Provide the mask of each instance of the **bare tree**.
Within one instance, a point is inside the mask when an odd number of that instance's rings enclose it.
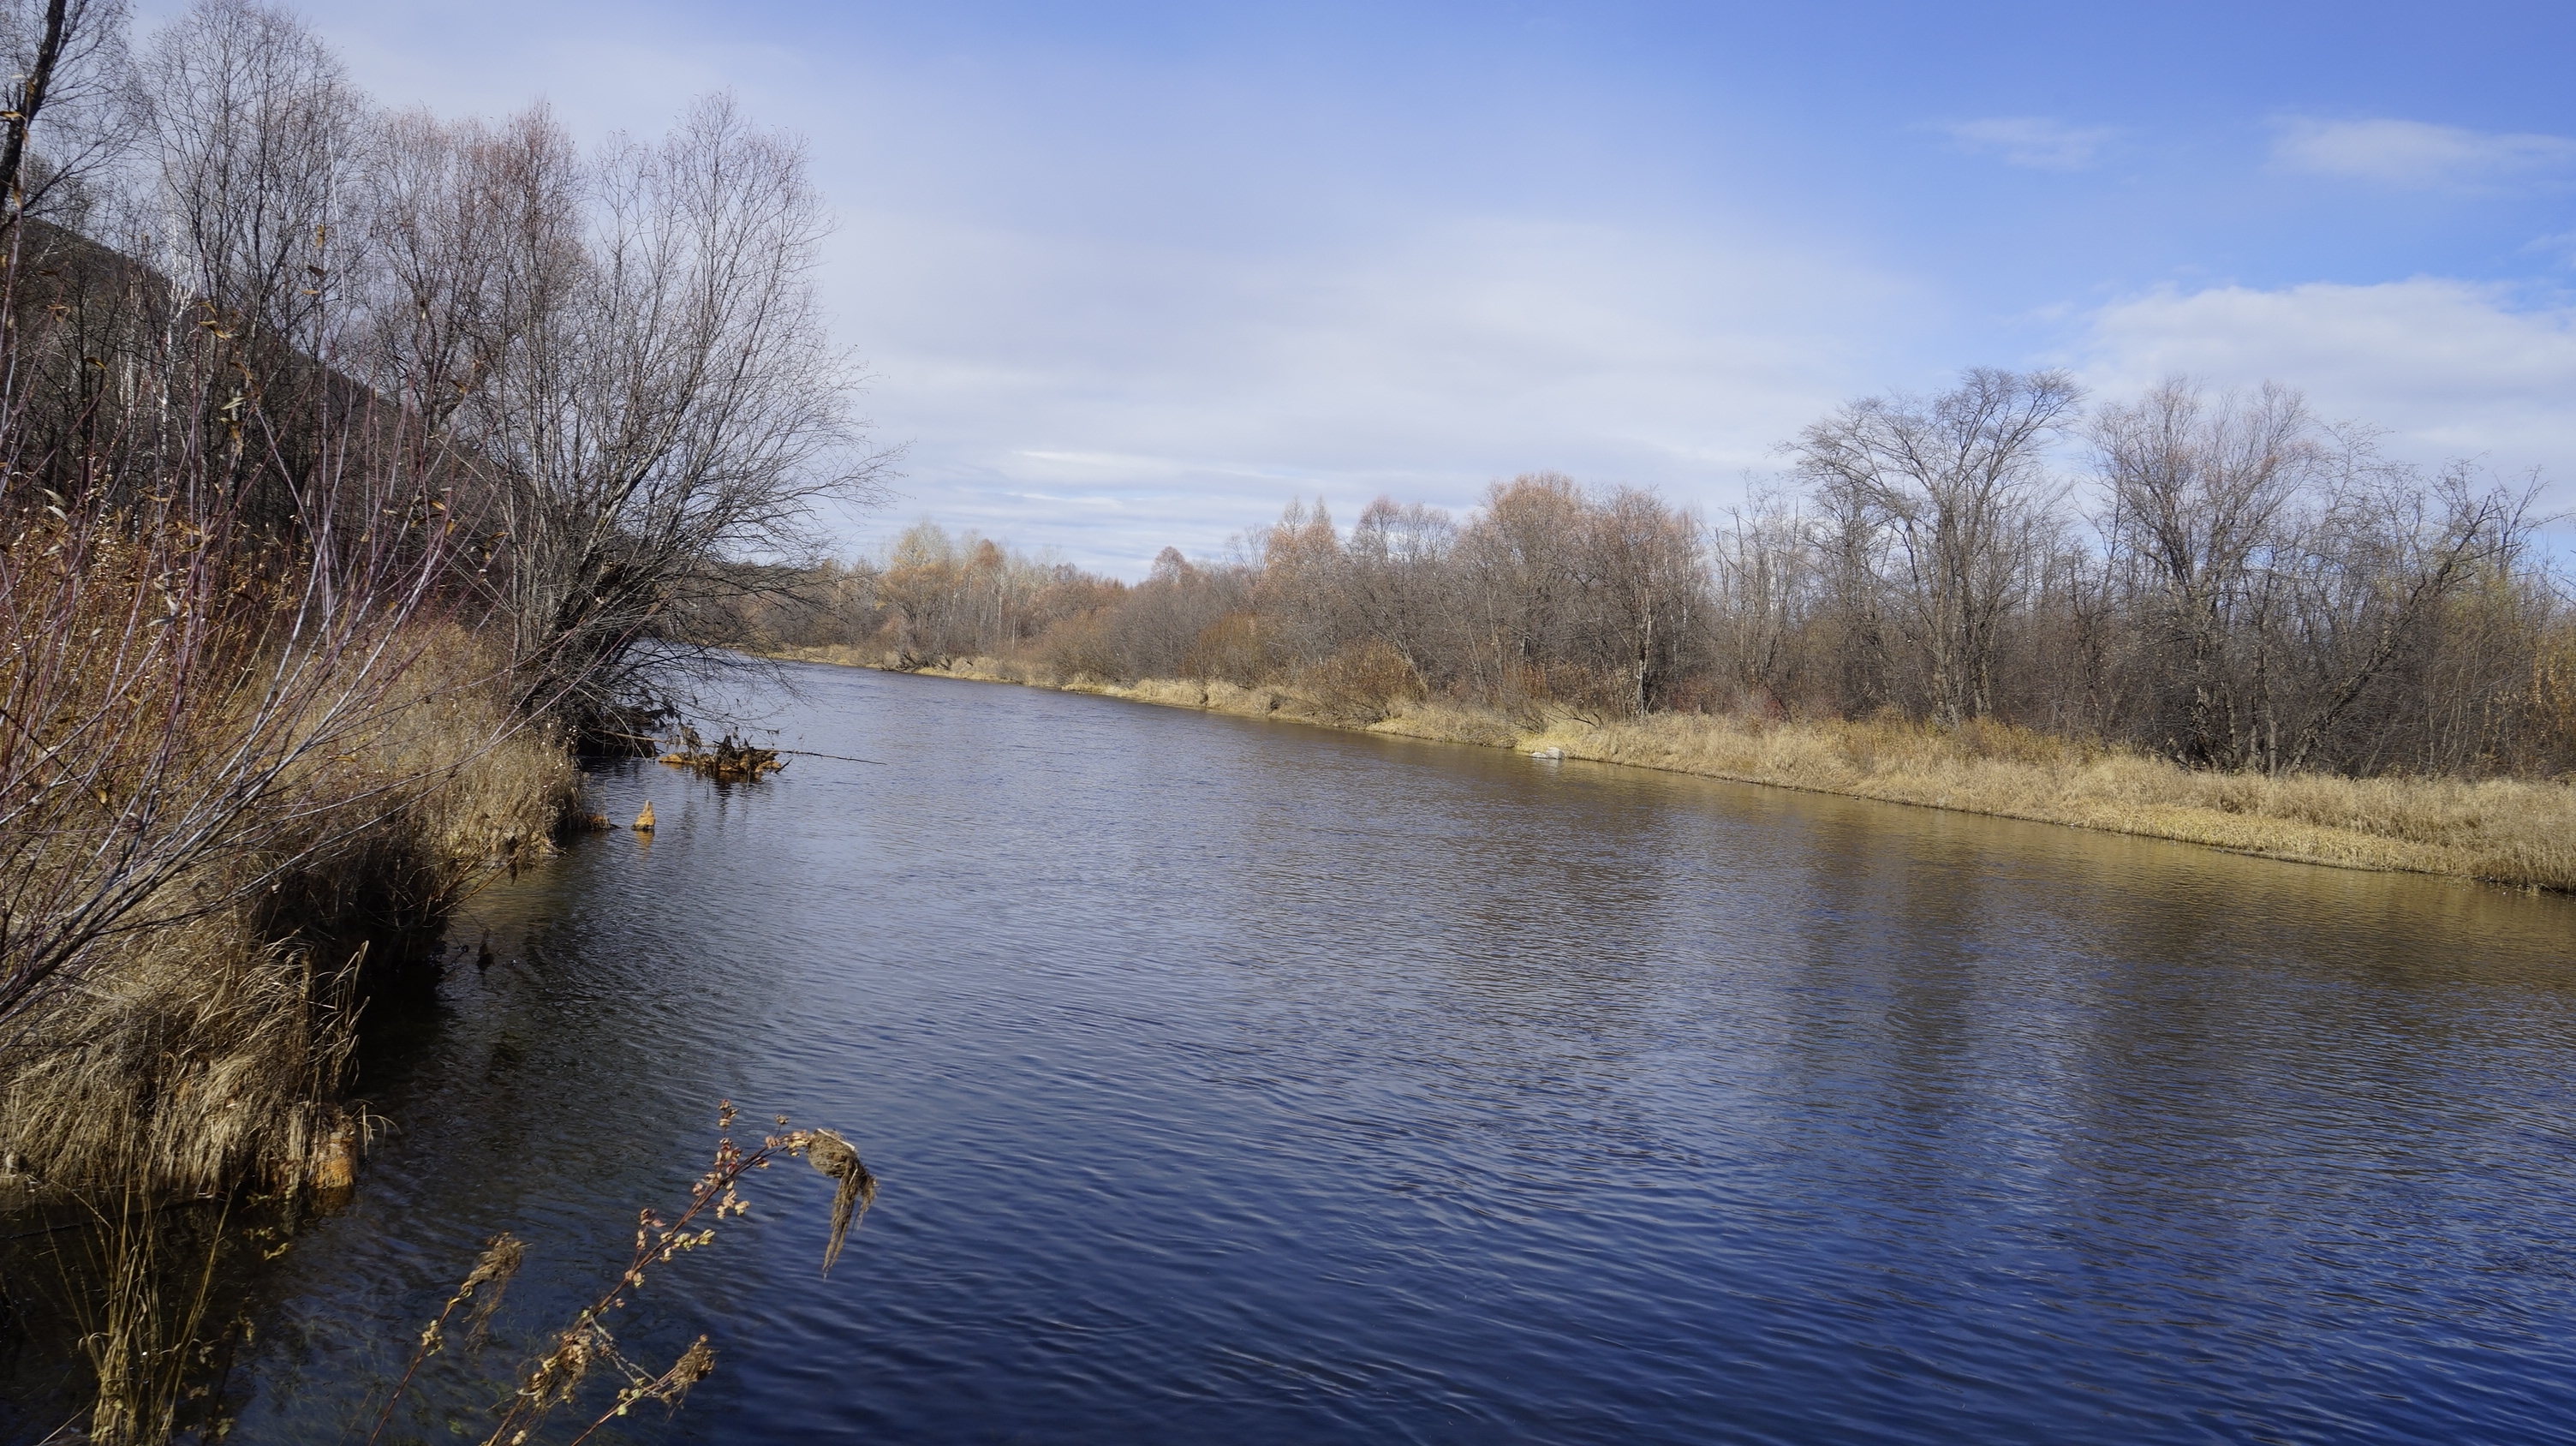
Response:
[[[1799,474],[1832,493],[1854,518],[1887,532],[1903,576],[1899,596],[1907,636],[1925,664],[1934,716],[1949,725],[1989,712],[1999,628],[2026,584],[2033,543],[2046,529],[2062,490],[2047,475],[2044,450],[2072,418],[2082,393],[2066,373],[1973,369],[1958,388],[1929,399],[1899,397],[1858,401],[1808,428],[1792,449]]]
[[[2296,392],[2275,385],[2211,401],[2201,389],[2176,377],[2132,405],[2106,409],[2089,429],[2109,511],[2102,531],[2113,574],[2127,576],[2129,631],[2146,679],[2146,710],[2128,726],[2181,760],[2210,766],[2283,771],[2317,766],[2371,772],[2405,733],[2420,733],[2438,710],[2428,699],[2404,709],[2393,692],[2409,669],[2431,668],[2443,645],[2434,628],[2477,588],[2504,589],[2491,606],[2521,612],[2532,599],[2510,583],[2529,535],[2531,492],[2479,485],[2464,466],[2431,477],[2377,457],[2364,433],[2331,431],[2315,421]],[[2494,692],[2455,677],[2453,692]]]
[[[138,65],[139,203],[142,257],[162,278],[157,317],[143,317],[129,365],[138,390],[125,421],[129,475],[184,465],[210,467],[224,485],[245,488],[245,523],[281,533],[294,529],[301,487],[322,476],[331,444],[375,408],[337,367],[367,269],[366,227],[355,224],[353,182],[373,142],[365,102],[332,52],[293,15],[242,0],[199,0],[153,36]]]
[[[1225,635],[1227,620],[1247,617],[1257,576],[1248,565],[1194,561],[1168,546],[1159,553],[1144,583],[1126,591],[1106,625],[1096,630],[1101,644],[1086,661],[1083,669],[1103,676],[1228,676],[1237,663]]]
[[[1580,584],[1577,573],[1586,502],[1581,489],[1569,476],[1551,472],[1524,475],[1489,489],[1483,510],[1462,529],[1455,555],[1471,640],[1471,678],[1476,692],[1507,702],[1534,691],[1548,692],[1546,677],[1566,628],[1568,612]]]
[[[1314,663],[1339,648],[1347,631],[1347,557],[1329,512],[1320,496],[1310,510],[1302,500],[1292,502],[1262,539],[1258,605],[1272,625],[1271,645],[1290,663]]]
[[[720,564],[728,558],[808,556],[815,507],[827,499],[877,498],[891,457],[868,449],[849,403],[855,368],[830,342],[811,279],[826,218],[796,141],[751,127],[728,96],[702,100],[660,144],[621,141],[577,182],[566,176],[569,153],[541,117],[524,121],[483,152],[499,169],[500,283],[473,342],[474,388],[455,421],[492,474],[509,555],[491,574],[495,606],[512,632],[527,706],[558,705],[584,725],[668,686],[671,670],[706,666],[710,653],[692,618],[739,587]],[[562,200],[577,197],[592,222],[586,236],[567,236]]]
[[[2088,428],[2109,511],[2102,528],[2110,556],[2142,569],[2132,610],[2139,644],[2156,652],[2153,721],[2167,750],[2185,761],[2235,768],[2267,753],[2268,717],[2252,686],[2263,662],[2238,655],[2269,634],[2267,610],[2287,600],[2274,583],[2277,562],[2302,530],[2294,506],[2307,490],[2326,480],[2334,462],[2322,431],[2296,392],[2271,384],[2248,396],[2224,395],[2214,404],[2186,378],[2170,378],[2134,404],[2106,408]]]
[[[1621,488],[1598,500],[1584,520],[1586,661],[1605,676],[1620,678],[1628,711],[1638,718],[1670,702],[1685,671],[1699,660],[1706,609],[1704,564],[1698,522],[1643,489]]]
[[[2263,681],[2264,716],[2248,764],[2280,773],[2315,767],[2370,772],[2379,751],[2370,735],[2388,726],[2370,715],[2384,710],[2383,687],[2426,650],[2428,631],[2449,613],[2449,605],[2484,578],[2508,573],[2532,533],[2532,491],[2481,485],[2469,468],[2457,464],[2428,481],[2411,468],[2375,466],[2367,455],[2354,459],[2296,555],[2281,569],[2286,618],[2286,646],[2264,648],[2266,659],[2289,665]]]
[[[1457,636],[1451,566],[1458,528],[1447,512],[1419,504],[1401,505],[1383,496],[1364,510],[1347,545],[1349,607],[1357,629],[1387,644],[1424,680],[1450,681],[1447,654],[1454,651]]]
[[[9,216],[34,215],[78,219],[79,206],[66,206],[100,168],[114,162],[130,132],[133,99],[125,46],[127,15],[124,0],[16,0],[0,7],[0,59],[12,77],[0,117],[0,197],[5,197]]]
[[[581,160],[569,136],[540,104],[493,128],[476,121],[443,122],[425,111],[400,112],[381,121],[374,163],[359,179],[378,266],[369,300],[369,348],[358,358],[374,385],[419,420],[423,442],[453,442],[452,420],[516,355],[548,312],[567,306],[582,262],[584,192]]]
[[[1761,711],[1786,714],[1802,663],[1801,636],[1816,611],[1819,562],[1816,523],[1778,493],[1757,492],[1711,535],[1712,626],[1733,682]]]
[[[350,226],[351,181],[369,143],[364,103],[335,55],[293,15],[243,0],[202,0],[157,34],[142,61],[142,112],[164,232],[164,264],[189,301],[208,313],[190,320],[209,332],[232,333],[251,352],[261,340],[317,358],[333,350],[324,328],[345,283],[355,279],[364,229]]]

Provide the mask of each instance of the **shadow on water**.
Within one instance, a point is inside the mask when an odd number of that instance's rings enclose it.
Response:
[[[604,835],[480,899],[430,1003],[372,1039],[360,1092],[396,1123],[349,1208],[301,1235],[264,1278],[241,1439],[336,1440],[494,1230],[531,1241],[530,1261],[480,1358],[441,1359],[404,1418],[413,1440],[480,1434],[509,1369],[622,1254],[639,1205],[675,1200],[699,1167],[716,1099],[849,1131],[887,1186],[829,1282],[816,1279],[821,1181],[763,1176],[753,1214],[641,1300],[619,1337],[652,1360],[709,1331],[718,1366],[682,1414],[630,1422],[628,1439],[1010,1441],[2539,1439],[2576,1418],[2576,1372],[2562,1328],[2576,1289],[2576,1167],[2566,1123],[2576,1056],[2568,900],[2237,858],[2172,844],[1035,692],[817,668],[782,742],[894,766],[799,761],[777,779],[728,788],[641,763],[600,776],[612,818],[655,804],[655,835]]]

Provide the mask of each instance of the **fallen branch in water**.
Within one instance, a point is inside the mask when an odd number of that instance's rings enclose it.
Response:
[[[718,782],[750,781],[785,767],[778,757],[779,750],[755,747],[729,732],[711,751],[702,749],[693,731],[684,731],[684,747],[660,756],[659,761],[665,764],[690,768]]]
[[[797,756],[804,756],[868,764],[875,766],[891,766],[882,761],[794,749],[776,749],[771,751],[782,754]]]
[[[740,749],[739,756],[759,760],[773,760],[780,756],[800,756],[881,766],[892,766],[883,761],[790,748],[755,748],[727,738],[712,752],[691,748],[676,749],[659,757],[657,761],[670,765],[690,767],[717,777],[721,782],[752,775],[744,773],[740,764],[729,766],[724,762],[728,746]],[[785,765],[771,761],[761,761],[753,765],[760,772],[775,771]]]

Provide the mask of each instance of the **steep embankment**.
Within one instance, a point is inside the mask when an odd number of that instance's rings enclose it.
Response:
[[[2530,888],[2576,891],[2576,786],[2508,780],[2231,775],[2188,770],[2162,760],[1995,724],[1945,731],[1907,722],[1786,722],[1694,715],[1658,715],[1640,721],[1599,722],[1552,711],[1516,718],[1496,710],[1400,699],[1371,705],[1294,688],[1160,679],[1125,685],[1052,678],[1006,661],[976,658],[925,671],[938,676],[1085,692],[1165,705],[1441,741],[1529,750],[1560,747],[1566,757],[2194,843],[2258,856],[2360,869],[2456,876]],[[792,660],[877,668],[877,658],[849,648],[805,648],[778,654]]]

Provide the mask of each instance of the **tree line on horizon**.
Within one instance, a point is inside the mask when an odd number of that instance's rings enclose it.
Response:
[[[1648,491],[1535,472],[1494,484],[1467,516],[1381,497],[1346,530],[1301,501],[1227,560],[1191,559],[1168,547],[1133,585],[921,523],[875,558],[800,571],[740,616],[746,640],[769,647],[846,645],[908,668],[982,656],[1109,683],[1163,677],[1302,687],[1365,719],[1410,697],[1606,719],[1679,711],[1790,719],[1902,717],[1949,728],[1988,719],[2230,771],[2557,776],[2576,766],[2576,611],[2537,541],[2537,483],[2505,484],[2464,463],[2432,470],[2383,457],[2366,428],[2327,424],[2289,387],[2216,392],[2182,378],[2092,409],[2064,373],[1974,369],[1938,395],[1869,397],[1816,420],[1788,444],[1786,476],[1718,518],[1703,518]]]

